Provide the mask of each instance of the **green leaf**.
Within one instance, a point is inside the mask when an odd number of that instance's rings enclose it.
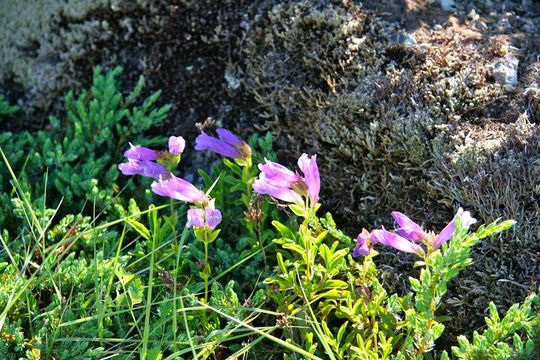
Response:
[[[132,218],[126,218],[125,220],[127,224],[131,227],[140,235],[145,239],[148,240],[150,239],[150,233],[146,226]]]
[[[294,234],[288,227],[276,220],[275,220],[271,222],[273,223],[272,224],[281,235],[282,236],[287,239],[295,240],[296,238]]]

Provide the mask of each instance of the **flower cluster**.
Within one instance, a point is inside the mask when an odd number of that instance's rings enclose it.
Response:
[[[462,228],[467,229],[476,222],[469,212],[459,208],[452,221],[446,225],[440,233],[436,234],[430,231],[425,231],[420,225],[416,223],[404,214],[396,211],[392,212],[392,216],[399,227],[393,232],[382,229],[373,230],[370,234],[365,228],[357,237],[357,244],[352,255],[356,257],[361,255],[365,256],[370,253],[370,248],[369,243],[372,245],[380,244],[391,247],[404,252],[417,254],[423,256],[425,250],[417,243],[419,242],[424,244],[432,249],[437,249],[445,242],[451,239],[454,235],[457,219],[459,219]]]
[[[188,226],[192,226],[195,228],[205,228],[213,229],[221,222],[221,214],[219,210],[213,208],[213,203],[208,195],[189,182],[172,174],[164,165],[177,165],[185,148],[185,140],[180,136],[171,136],[168,141],[168,151],[159,151],[139,146],[135,146],[130,143],[130,149],[125,152],[124,156],[128,159],[127,163],[119,164],[119,168],[124,175],[139,175],[149,177],[156,179],[151,185],[152,191],[158,195],[163,196],[193,204],[198,207],[193,209],[188,210]]]
[[[123,154],[128,159],[127,163],[118,164],[120,171],[125,175],[139,175],[156,179],[151,185],[152,191],[158,195],[194,204],[195,208],[188,209],[188,219],[187,226],[197,229],[214,230],[221,221],[221,212],[214,208],[214,202],[209,195],[199,189],[188,181],[174,175],[167,169],[177,165],[185,148],[185,140],[180,136],[170,136],[168,143],[168,151],[159,151],[140,146],[135,146],[130,143],[130,149]],[[251,152],[249,145],[228,130],[220,128],[216,130],[219,138],[215,138],[203,133],[196,138],[195,150],[210,150],[224,156],[248,163],[250,162]]]
[[[151,177],[156,179],[165,178],[169,178],[171,174],[164,165],[172,163],[175,165],[180,161],[180,156],[185,147],[185,140],[181,137],[170,136],[168,143],[168,151],[159,151],[140,146],[135,146],[130,143],[130,148],[124,154],[128,161],[127,163],[123,163],[118,165],[121,172],[125,175],[139,175],[147,177]]]
[[[261,172],[259,178],[253,183],[253,188],[256,193],[263,195],[269,195],[274,198],[283,201],[291,203],[303,203],[303,197],[309,198],[312,205],[317,204],[319,199],[320,185],[320,177],[315,154],[309,158],[307,154],[303,154],[298,160],[298,165],[304,175],[302,177],[298,172],[294,172],[282,165],[265,159],[265,164],[259,164],[259,168]]]
[[[221,221],[221,212],[214,208],[214,201],[205,193],[186,180],[175,176],[161,164],[173,157],[179,157],[186,147],[183,137],[169,137],[169,150],[161,152],[143,147],[131,145],[130,149],[125,152],[128,162],[118,166],[124,175],[139,175],[152,177],[158,180],[150,185],[154,193],[193,204],[196,206],[188,210],[188,219],[187,226],[200,229],[214,230]],[[431,231],[427,231],[401,212],[393,211],[392,215],[398,226],[395,230],[377,229],[370,232],[364,229],[357,237],[353,256],[368,255],[373,245],[380,244],[405,252],[424,256],[425,252],[421,244],[431,249],[437,249],[445,242],[453,237],[458,218],[462,228],[467,229],[476,222],[469,212],[460,208],[454,218],[437,234]],[[316,209],[319,200],[320,184],[320,175],[315,155],[302,154],[298,160],[298,166],[301,171],[293,171],[282,165],[265,159],[265,163],[257,165],[260,171],[259,177],[253,182],[252,188],[258,195],[268,195],[278,200],[297,205],[304,205],[306,209]],[[251,150],[248,144],[228,130],[220,128],[216,130],[218,138],[202,133],[196,139],[195,150],[209,150],[236,161],[243,166],[251,167]]]

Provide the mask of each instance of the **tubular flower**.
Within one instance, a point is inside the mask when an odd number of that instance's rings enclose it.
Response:
[[[146,160],[140,160],[128,159],[128,162],[126,163],[119,164],[118,167],[123,174],[128,176],[135,175],[139,175],[147,177],[151,177],[157,179],[163,178],[167,178],[172,175],[166,168],[159,164],[152,161]]]
[[[218,226],[221,221],[222,217],[221,213],[219,210],[208,207],[204,209],[197,208],[195,209],[189,209],[187,213],[187,217],[188,221],[186,225],[188,227],[193,227],[199,229],[204,227],[208,228],[212,230]]]
[[[383,245],[392,247],[400,251],[410,253],[414,253],[420,255],[424,255],[424,250],[418,245],[412,242],[397,234],[384,230],[372,230],[370,238],[373,243],[380,243]]]
[[[365,229],[363,229],[361,233],[358,236],[356,240],[357,244],[353,251],[352,257],[357,257],[361,255],[364,256],[368,256],[371,251],[371,249],[368,244],[367,241],[370,237],[370,233]]]
[[[182,153],[185,147],[185,141],[181,136],[177,137],[171,136],[169,139],[169,151],[159,151],[140,146],[136,146],[130,143],[130,148],[123,155],[128,159],[127,163],[118,164],[118,167],[124,175],[139,175],[147,177],[151,177],[157,179],[170,177],[171,175],[165,166],[175,166],[180,160],[180,156],[176,156]]]
[[[131,143],[129,143],[130,149],[124,152],[124,156],[129,159],[136,160],[150,161],[154,161],[160,158],[160,154],[159,151],[140,146],[135,146]]]
[[[253,187],[254,191],[262,195],[269,195],[279,200],[294,203],[302,202],[302,196],[308,196],[314,204],[318,203],[320,187],[320,177],[315,154],[310,159],[307,154],[303,154],[298,160],[298,164],[303,173],[303,177],[280,164],[265,159],[266,164],[259,164],[259,168],[261,172],[258,179],[254,182]]]
[[[175,136],[171,136],[168,141],[168,143],[169,153],[173,155],[177,155],[182,154],[185,148],[185,142],[184,138],[180,136],[176,137]]]
[[[395,231],[400,235],[406,239],[412,241],[420,241],[429,239],[429,234],[424,231],[422,227],[413,221],[408,217],[404,214],[400,212],[395,211],[391,213],[392,216],[400,227]]]
[[[219,138],[212,137],[203,132],[196,139],[195,150],[209,150],[228,158],[237,159],[247,159],[251,154],[250,146],[227,129],[220,128],[216,130]]]
[[[445,242],[449,240],[453,237],[455,231],[455,227],[456,219],[459,218],[460,220],[461,227],[468,230],[471,225],[475,224],[478,221],[472,217],[469,211],[465,211],[460,207],[452,221],[448,224],[446,226],[435,238],[432,244],[432,248],[438,248]]]
[[[209,197],[203,192],[198,189],[191,183],[183,179],[177,177],[171,174],[169,178],[160,178],[158,182],[152,182],[151,187],[152,191],[158,195],[165,196],[190,203],[199,204],[203,205],[209,202]]]
[[[313,155],[310,159],[307,154],[302,154],[298,161],[298,166],[303,172],[308,194],[314,204],[318,203],[320,188],[320,176],[318,168],[316,161],[316,155]]]

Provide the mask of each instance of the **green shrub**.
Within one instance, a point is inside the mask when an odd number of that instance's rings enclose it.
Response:
[[[76,96],[70,91],[66,96],[64,102],[65,114],[62,118],[51,116],[49,125],[46,130],[36,132],[4,133],[0,134],[0,146],[19,179],[24,190],[37,210],[42,208],[45,201],[52,207],[56,207],[63,198],[65,204],[61,208],[62,213],[79,213],[87,203],[89,208],[95,207],[101,211],[114,202],[114,196],[120,189],[116,182],[118,175],[117,165],[120,161],[122,152],[127,146],[128,140],[143,145],[149,143],[140,136],[145,130],[162,123],[170,108],[169,104],[158,108],[156,104],[160,94],[159,90],[144,100],[139,98],[144,85],[144,77],[140,78],[135,88],[127,95],[123,95],[119,77],[123,68],[117,67],[104,75],[98,66],[94,71],[92,87]],[[12,225],[14,207],[11,203],[12,188],[9,184],[10,176],[6,167],[0,167],[0,208],[5,209],[0,216],[0,225],[5,224]],[[162,140],[157,137],[154,141]],[[10,109],[6,105],[3,109]]]

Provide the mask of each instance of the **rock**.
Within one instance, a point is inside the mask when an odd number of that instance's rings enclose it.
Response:
[[[496,82],[502,86],[508,92],[512,92],[517,84],[518,78],[518,70],[519,60],[515,56],[511,54],[507,54],[503,58],[498,60],[492,65],[493,75]]]
[[[497,26],[498,31],[502,33],[506,33],[512,30],[512,26],[508,18],[503,18],[498,21]]]
[[[479,30],[487,30],[488,28],[487,24],[486,23],[482,21],[479,21],[475,23],[475,28]]]
[[[473,9],[468,13],[467,18],[472,21],[477,21],[479,18],[479,16],[475,10],[476,9]]]
[[[523,23],[522,27],[523,31],[524,31],[531,34],[535,34],[537,31],[535,23],[530,19],[523,19]]]
[[[397,32],[395,33],[390,35],[390,40],[397,43],[405,45],[410,46],[416,45],[417,42],[411,34],[404,32]]]
[[[440,5],[442,10],[449,12],[451,12],[456,11],[455,2],[454,0],[439,0]]]

